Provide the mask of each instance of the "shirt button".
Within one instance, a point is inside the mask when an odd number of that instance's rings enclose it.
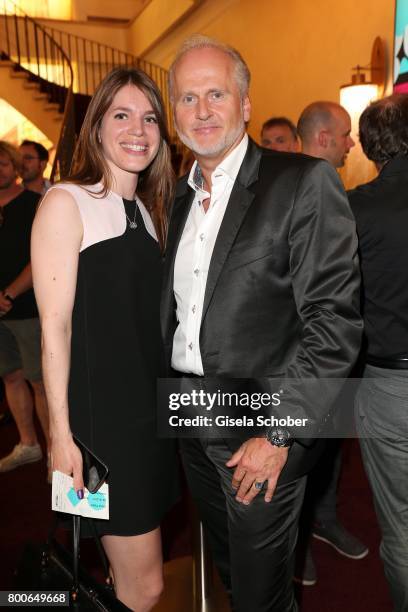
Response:
[[[193,344],[191,341],[190,344],[189,343],[188,347],[191,351],[193,348]]]
[[[196,310],[196,305],[193,305],[192,310],[193,314],[195,314]]]
[[[194,273],[197,277],[199,273],[199,269],[197,267],[194,271]]]
[[[205,236],[204,237],[204,233],[201,233],[199,237],[201,241],[203,241]]]

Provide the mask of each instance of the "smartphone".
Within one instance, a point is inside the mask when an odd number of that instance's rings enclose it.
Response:
[[[83,478],[85,487],[89,490],[90,493],[96,493],[105,481],[109,471],[107,466],[84,444],[75,436],[73,436],[73,440],[80,450],[82,455],[83,465]]]

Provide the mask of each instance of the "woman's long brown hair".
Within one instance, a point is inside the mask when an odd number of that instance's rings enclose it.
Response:
[[[158,87],[151,78],[139,69],[130,67],[119,67],[112,70],[100,83],[91,100],[80,133],[74,155],[70,174],[66,181],[81,185],[89,186],[99,182],[103,183],[103,189],[99,195],[104,196],[111,190],[113,177],[104,156],[102,145],[99,139],[99,133],[103,117],[112,103],[114,97],[121,88],[129,84],[134,85],[145,94],[151,104],[157,119],[161,139],[157,155],[149,166],[139,174],[137,193],[150,213],[157,233],[160,246],[164,249],[167,227],[167,214],[174,190],[174,175],[171,162],[169,139],[163,102]]]

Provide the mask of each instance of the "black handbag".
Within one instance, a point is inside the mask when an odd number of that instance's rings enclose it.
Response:
[[[60,520],[57,516],[47,541],[44,545],[27,544],[15,574],[14,589],[29,591],[64,591],[69,593],[70,604],[69,609],[84,612],[95,610],[103,612],[125,612],[130,610],[116,598],[109,572],[108,562],[101,543],[96,531],[93,520],[73,515],[72,520],[72,553],[56,540],[55,533]],[[80,563],[80,539],[81,521],[87,521],[90,530],[97,548],[106,579],[106,583],[101,583],[91,576]]]

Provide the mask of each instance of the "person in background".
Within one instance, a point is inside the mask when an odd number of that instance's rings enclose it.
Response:
[[[324,159],[330,163],[335,169],[344,166],[347,156],[351,149],[355,144],[351,136],[351,120],[347,111],[340,105],[336,103],[328,101],[316,101],[307,106],[302,112],[299,118],[297,126],[297,131],[301,141],[301,149],[302,153],[315,157]]]
[[[261,131],[261,146],[267,148],[278,151],[289,152],[299,152],[299,144],[296,126],[295,126],[291,120],[285,117],[272,117],[263,124]]]
[[[359,242],[363,289],[363,311],[366,341],[365,370],[355,400],[357,431],[359,435],[364,466],[372,489],[376,511],[382,534],[380,552],[394,605],[394,612],[406,612],[408,608],[408,242],[407,238],[408,212],[408,94],[391,96],[372,103],[361,115],[359,123],[359,136],[364,153],[377,167],[379,174],[374,180],[349,192],[349,200],[356,219]]]
[[[38,440],[33,418],[34,405],[48,446],[48,413],[41,372],[40,341],[40,325],[33,291],[30,258],[30,233],[36,209],[40,196],[32,191],[25,190],[17,182],[21,168],[21,160],[18,150],[7,142],[0,141],[0,373],[4,383],[6,399],[19,433],[19,441],[10,454],[0,459],[0,472],[6,472],[28,463],[39,461],[42,457],[42,451]],[[28,380],[33,391],[34,401],[29,387]]]
[[[24,187],[41,195],[44,195],[51,185],[50,181],[43,176],[49,159],[49,155],[47,149],[39,143],[29,140],[24,140],[20,145],[19,149],[22,161],[21,175]]]
[[[337,491],[342,462],[341,445],[340,440],[330,439],[324,454],[316,467],[309,475],[302,518],[295,571],[295,580],[306,586],[313,586],[318,579],[310,548],[310,530],[314,537],[330,545],[343,556],[356,560],[364,558],[369,552],[368,548],[342,525],[337,516]],[[306,107],[301,113],[297,127],[302,145],[302,152],[313,157],[324,159],[337,169],[344,165],[349,151],[355,144],[351,136],[351,119],[346,110],[337,103],[326,101],[317,101]]]

